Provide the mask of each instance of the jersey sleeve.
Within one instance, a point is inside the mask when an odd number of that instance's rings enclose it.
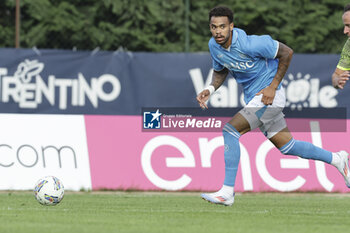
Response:
[[[276,58],[279,47],[279,42],[275,40],[273,40],[270,36],[266,35],[259,36],[253,35],[252,36],[248,36],[247,51],[252,57],[259,57],[271,59],[275,59]]]
[[[337,69],[338,68],[342,70],[350,70],[350,39],[348,39],[343,47],[340,57],[340,59],[337,65]]]
[[[216,49],[213,44],[213,39],[211,39],[208,44],[210,52],[210,53],[212,60],[212,66],[215,71],[220,71],[224,69],[224,66],[221,64],[220,63],[215,55],[216,53]]]
[[[211,52],[212,62],[212,66],[215,71],[220,71],[224,69],[224,66],[219,63],[218,62],[214,57],[212,53]]]

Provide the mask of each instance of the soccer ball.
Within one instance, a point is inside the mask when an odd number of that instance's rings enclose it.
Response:
[[[39,179],[39,180],[36,184],[34,190],[34,194],[36,199],[40,204],[44,205],[48,205],[52,206],[57,204],[60,203],[64,196],[64,187],[61,181],[57,178],[53,176],[46,176],[46,177]]]

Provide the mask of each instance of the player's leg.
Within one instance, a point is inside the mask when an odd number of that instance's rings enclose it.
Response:
[[[308,142],[304,141],[295,140],[292,136],[290,132],[287,127],[286,127],[275,135],[269,139],[283,154],[292,155],[296,155],[301,157],[307,159],[319,160],[330,164],[332,160],[332,152],[325,150],[314,145]]]
[[[233,192],[233,188],[235,184],[236,176],[240,159],[240,149],[239,140],[240,136],[250,131],[250,124],[246,119],[241,113],[237,113],[223,128],[224,148],[225,169],[225,173],[224,186],[232,187],[232,194]]]
[[[240,159],[240,149],[239,140],[240,136],[249,131],[250,131],[250,124],[246,119],[241,113],[237,113],[223,128],[224,148],[225,172],[225,176],[224,183],[221,189],[214,193],[205,193],[201,194],[202,198],[210,202],[218,204],[228,205],[232,205],[234,201],[234,188],[236,177],[237,172]]]
[[[238,113],[223,127],[223,133],[225,150],[224,154],[225,162],[225,176],[224,183],[222,187],[218,192],[212,193],[208,193],[202,194],[202,198],[209,201],[213,203],[227,205],[232,205],[234,201],[234,189],[237,172],[240,159],[240,149],[239,140],[240,136],[250,131],[261,126],[262,122],[260,120],[261,113],[266,111],[266,107],[261,101],[262,95],[256,96]]]
[[[325,150],[312,144],[308,142],[293,139],[293,138],[287,127],[286,127],[270,138],[269,139],[283,154],[290,155],[295,155],[306,159],[310,159],[322,161],[326,163],[331,164],[336,167],[343,176],[346,184],[350,189],[350,173],[348,163],[348,154],[346,151],[342,151],[335,153]]]

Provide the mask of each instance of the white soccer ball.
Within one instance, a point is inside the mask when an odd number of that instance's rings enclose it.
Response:
[[[61,181],[57,178],[53,176],[47,176],[45,177],[40,179],[36,184],[34,190],[35,197],[38,202],[43,205],[48,205],[52,206],[57,204],[60,203],[64,196],[64,187]]]

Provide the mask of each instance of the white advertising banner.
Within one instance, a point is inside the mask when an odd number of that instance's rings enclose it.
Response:
[[[65,189],[70,190],[91,189],[91,181],[89,160],[84,119],[84,115],[55,115],[21,114],[0,114],[0,190],[32,190],[37,180],[45,176],[52,175],[60,179],[64,185]]]

